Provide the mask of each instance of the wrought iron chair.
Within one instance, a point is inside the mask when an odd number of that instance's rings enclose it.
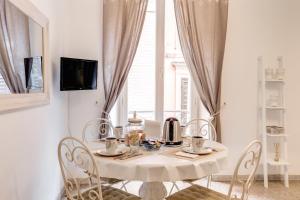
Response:
[[[247,200],[250,189],[254,181],[256,172],[260,161],[262,149],[262,145],[260,141],[256,140],[248,145],[243,152],[236,166],[232,179],[229,190],[227,195],[222,194],[204,187],[197,185],[193,185],[190,187],[176,193],[166,198],[166,200]],[[242,192],[240,194],[236,194],[233,189],[239,186],[242,188]],[[248,172],[248,176],[240,176],[239,173],[242,169]]]
[[[101,117],[88,121],[85,125],[82,132],[82,140],[85,142],[95,142],[99,141],[100,138],[105,137],[111,134],[112,135],[114,135],[114,126],[113,126],[110,114],[104,111],[102,111]],[[95,129],[90,129],[93,128]]]
[[[209,120],[198,118],[200,119],[194,119],[187,123],[183,131],[186,135],[186,133],[188,130],[192,136],[193,135],[201,136],[209,140],[210,141],[217,141],[217,135],[216,130],[212,122],[214,119],[212,116]],[[212,178],[212,174],[207,177],[207,187],[210,187]],[[196,180],[187,180],[187,182],[191,183]]]
[[[194,119],[188,122],[183,129],[183,134],[193,136],[201,136],[211,141],[217,141],[217,135],[216,130],[212,122],[214,118],[210,118],[209,120],[198,118],[199,119]]]
[[[96,118],[96,119],[88,121],[84,127],[82,133],[82,141],[88,146],[92,149],[97,148],[98,145],[99,147],[100,137],[102,135],[109,136],[113,136],[115,130],[109,118],[105,119],[106,118]],[[123,190],[127,191],[126,184],[130,182],[112,178],[101,177],[102,181],[106,184],[111,185],[116,184],[121,182],[122,184],[120,189],[125,189]]]
[[[59,162],[64,182],[65,189],[66,199],[71,200],[139,200],[140,198],[116,188],[101,185],[100,175],[94,159],[93,155],[90,151],[86,145],[79,140],[75,138],[71,137],[66,137],[60,141],[58,148],[58,154]],[[76,177],[80,176],[80,178]]]
[[[212,123],[212,120],[215,118],[210,118],[209,120],[198,118],[199,119],[194,119],[188,122],[185,126],[182,131],[182,135],[187,137],[194,136],[201,136],[211,141],[216,141],[217,139],[217,135],[216,130]],[[210,187],[211,182],[212,178],[212,174],[207,177],[207,188]],[[169,194],[171,194],[174,188],[175,187],[179,192],[179,188],[175,182],[173,182],[173,186],[172,186]],[[187,180],[183,180],[183,181],[188,183],[192,185],[193,185],[194,180],[195,181],[199,179],[191,179]]]
[[[82,133],[82,141],[90,145],[94,144],[95,142],[99,142],[101,137],[101,136],[114,135],[114,128],[111,121],[110,122],[109,118],[97,118],[87,122],[84,127]]]

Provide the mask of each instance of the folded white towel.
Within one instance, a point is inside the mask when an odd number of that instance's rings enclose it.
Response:
[[[179,153],[178,151],[175,155],[183,157],[192,158],[194,159],[195,158],[199,157],[199,155],[187,153],[179,151]]]

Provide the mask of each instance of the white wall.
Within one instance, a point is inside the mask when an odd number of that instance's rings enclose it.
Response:
[[[300,150],[298,143],[300,139],[300,130],[297,124],[300,107],[298,103],[300,98],[300,91],[298,88],[300,81],[297,77],[300,73],[299,63],[300,46],[299,29],[300,23],[300,2],[296,0],[289,0],[285,1],[277,0],[234,0],[230,2],[228,31],[224,64],[222,92],[223,99],[227,104],[222,114],[223,124],[222,132],[224,144],[230,148],[230,161],[235,161],[243,147],[250,141],[257,137],[257,56],[263,56],[265,65],[270,66],[276,66],[276,56],[283,56],[285,66],[287,71],[286,78],[286,86],[287,126],[287,131],[289,144],[288,153],[291,164],[290,169],[290,174],[296,175],[300,175],[300,163],[298,157]],[[235,162],[229,162],[229,169],[231,169]],[[226,170],[226,174],[232,171]]]
[[[69,92],[70,96],[70,129],[73,135],[80,135],[84,125],[88,121],[100,115],[103,106],[104,98],[102,75],[101,46],[102,48],[101,37],[102,29],[101,22],[102,0],[90,0],[86,1],[78,0],[66,0],[67,6],[65,18],[66,22],[65,32],[66,36],[64,45],[65,47],[63,56],[88,59],[98,60],[98,83],[97,90],[79,91],[75,91]]]
[[[58,0],[32,0],[35,5],[44,13],[47,15],[50,21],[50,43],[51,65],[52,72],[51,89],[51,102],[49,105],[0,115],[0,195],[0,199],[15,200],[52,200],[57,199],[62,187],[61,180],[61,176],[58,164],[57,153],[57,146],[59,141],[63,136],[66,131],[66,99],[65,94],[59,92],[59,56],[63,52],[62,43],[63,38],[61,33],[62,25],[61,19],[63,4]]]
[[[38,24],[32,19],[30,17],[29,22],[29,29],[30,47],[30,55],[31,57],[42,56],[43,48],[43,31],[42,27]]]
[[[223,172],[225,174],[230,174],[240,152],[251,140],[257,137],[257,56],[264,56],[265,62],[275,66],[275,60],[278,55],[284,56],[284,62],[287,69],[286,98],[287,102],[287,125],[289,137],[289,157],[291,162],[290,173],[300,175],[300,162],[297,155],[300,150],[297,143],[300,138],[300,132],[297,125],[298,119],[297,115],[300,111],[298,104],[300,97],[298,86],[300,81],[297,76],[300,74],[299,62],[300,46],[300,2],[297,0],[231,0],[229,8],[228,34],[225,54],[222,87],[222,95],[223,101],[227,103],[222,115],[223,122],[222,131],[224,144],[228,146],[230,150],[229,164],[228,169]],[[65,56],[89,58],[101,60],[101,28],[98,27],[101,23],[101,5],[102,1],[94,0],[85,1],[75,0],[67,0],[69,4],[67,32],[67,40],[64,42],[66,47]],[[71,95],[71,129],[73,134],[79,135],[85,121],[98,116],[103,104],[104,97],[103,95],[101,65],[99,66],[99,83],[97,91],[85,91],[73,92]],[[100,101],[98,105],[94,105],[96,101]]]
[[[50,31],[51,65],[53,74],[51,92],[51,105],[0,115],[0,135],[1,139],[0,152],[0,199],[21,200],[54,200],[61,190],[61,177],[58,165],[56,152],[58,142],[66,133],[66,110],[67,106],[66,97],[67,93],[59,92],[59,57],[63,56],[87,58],[99,60],[98,90],[71,92],[70,98],[71,116],[71,130],[73,134],[79,135],[85,121],[98,116],[104,102],[101,66],[101,0],[91,0],[87,1],[75,0],[67,0],[63,1],[55,0],[31,0],[50,18]],[[222,114],[223,122],[222,132],[224,144],[230,148],[230,156],[228,169],[232,169],[232,166],[243,147],[257,135],[257,56],[264,56],[265,62],[274,65],[276,56],[280,55],[284,56],[284,62],[287,69],[286,97],[287,101],[287,125],[289,137],[289,156],[291,163],[290,174],[300,174],[299,147],[298,142],[300,138],[299,133],[298,119],[300,96],[298,87],[300,70],[299,66],[300,48],[300,2],[296,0],[232,0],[230,3],[228,33],[223,78],[223,99],[227,104]],[[227,170],[223,173],[231,173],[232,170]]]

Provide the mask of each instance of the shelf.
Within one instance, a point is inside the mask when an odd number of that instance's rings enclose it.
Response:
[[[286,81],[282,80],[265,80],[265,82],[272,83],[284,83]]]
[[[285,103],[285,95],[286,79],[283,75],[283,67],[282,56],[277,56],[277,64],[276,68],[271,67],[273,73],[275,69],[278,70],[280,76],[270,76],[271,70],[264,66],[263,57],[259,57],[257,62],[259,70],[261,74],[258,86],[258,91],[259,99],[258,103],[259,125],[259,133],[262,132],[262,139],[264,152],[264,156],[262,158],[264,165],[263,164],[264,181],[264,185],[267,189],[269,180],[269,168],[275,171],[280,170],[284,176],[284,182],[286,187],[288,187],[289,178],[288,173],[288,168],[290,164],[288,161],[287,142],[289,135],[287,131],[286,122],[286,112],[290,110]],[[276,153],[275,150],[279,151],[280,157],[279,161],[274,161],[274,157]],[[276,148],[272,146],[275,142],[280,144],[280,147]]]
[[[284,160],[280,160],[277,162],[271,159],[270,158],[267,162],[269,165],[274,166],[285,166],[289,165],[289,162],[288,162]]]
[[[272,137],[286,137],[289,135],[285,134],[275,134],[267,133],[267,136]]]
[[[284,110],[286,108],[282,107],[265,107],[266,109],[273,110]]]

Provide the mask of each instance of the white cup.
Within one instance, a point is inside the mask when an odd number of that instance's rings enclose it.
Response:
[[[109,154],[114,154],[116,152],[118,145],[118,143],[117,138],[113,137],[107,137],[105,141],[106,147],[106,152]]]
[[[203,137],[199,136],[193,136],[192,139],[192,148],[193,152],[200,152],[203,147],[205,140]]]

